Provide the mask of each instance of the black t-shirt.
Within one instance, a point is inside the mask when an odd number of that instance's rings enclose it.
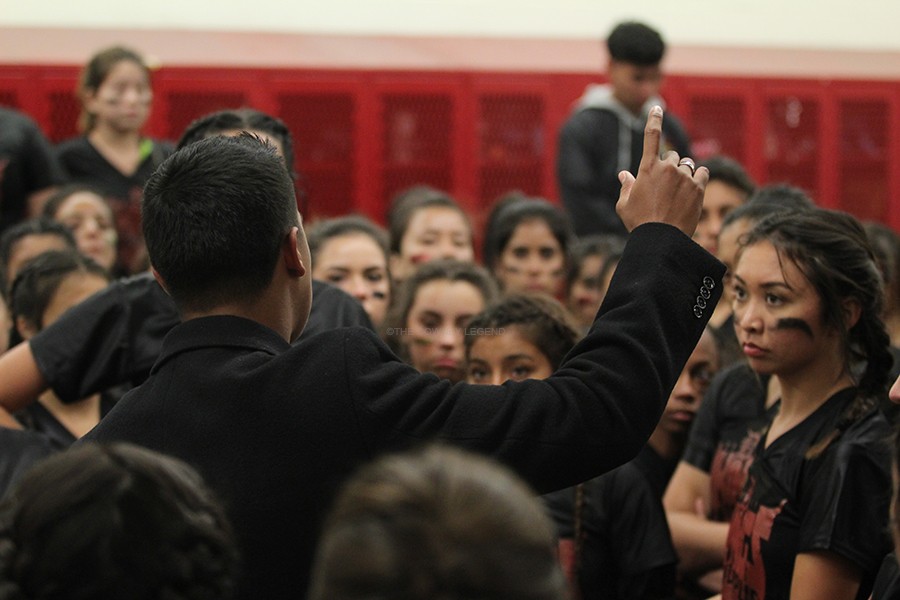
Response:
[[[585,600],[640,598],[651,599],[674,598],[676,556],[660,498],[643,472],[633,460],[607,474],[590,480],[578,488],[569,488],[542,496],[548,511],[555,523],[560,540],[560,555],[565,573],[576,579],[580,597]],[[580,550],[574,550],[576,534],[576,512],[580,512],[582,539]],[[566,564],[576,560],[579,564]]]
[[[39,401],[34,401],[14,415],[24,428],[41,434],[56,448],[62,450],[72,445],[77,439],[73,433],[60,422],[53,413],[49,410]],[[110,394],[101,394],[100,403],[100,417],[106,415],[114,406],[117,396]]]
[[[25,430],[16,430],[0,427],[0,470],[0,498],[2,498],[6,491],[22,477],[28,469],[42,459],[54,454],[57,450],[46,437],[38,433]]]
[[[755,447],[760,437],[763,424],[759,420],[765,413],[766,386],[764,381],[745,364],[738,364],[717,374],[706,393],[703,402],[698,410],[682,460],[701,470],[710,474],[711,499],[710,518],[719,521],[728,521],[736,501],[742,489]]]
[[[28,197],[33,193],[48,187],[61,184],[65,179],[65,175],[53,151],[52,147],[37,125],[25,115],[11,109],[0,107],[0,231],[26,218]]]
[[[897,558],[895,553],[891,553],[885,557],[879,570],[873,587],[872,600],[896,600],[900,599],[900,565],[898,565]]]
[[[148,139],[142,140],[141,151],[142,158],[134,174],[125,175],[105,159],[86,137],[78,137],[61,143],[57,148],[57,156],[72,182],[89,184],[97,187],[102,191],[113,208],[119,239],[119,261],[127,269],[134,271],[144,252],[141,224],[140,205],[144,185],[155,170],[174,150],[171,143]]]
[[[38,368],[49,385],[63,402],[72,402],[125,383],[136,386],[146,379],[161,350],[164,336],[181,321],[175,304],[148,272],[114,282],[104,290],[71,309],[29,341]],[[359,302],[338,288],[313,279],[313,298],[309,320],[300,340],[332,328],[358,325],[372,329],[371,322]]]
[[[890,428],[881,412],[874,407],[854,422],[818,456],[806,458],[807,451],[833,432],[857,393],[855,388],[849,388],[834,395],[806,419],[766,447],[764,437],[758,442],[744,488],[733,513],[727,541],[723,583],[723,599],[763,598],[772,599],[789,598],[795,560],[798,554],[825,550],[843,558],[860,569],[862,577],[858,598],[867,598],[880,563],[890,547],[887,532],[891,487],[889,439]],[[770,417],[777,413],[779,404],[770,409]]]
[[[679,461],[679,459],[666,459],[661,456],[647,443],[632,462],[643,474],[657,498],[661,499]]]

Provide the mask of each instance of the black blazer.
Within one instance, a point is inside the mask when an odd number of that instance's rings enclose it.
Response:
[[[633,458],[656,425],[672,387],[697,341],[721,291],[722,264],[672,226],[650,223],[634,230],[593,328],[549,379],[493,386],[453,385],[430,374],[421,374],[399,360],[372,332],[358,327],[324,332],[293,346],[257,322],[229,316],[204,317],[185,322],[171,331],[147,382],[128,394],[85,439],[96,441],[127,440],[180,458],[195,466],[224,500],[238,536],[244,563],[241,598],[296,598],[305,592],[320,522],[340,483],[356,468],[380,453],[436,439],[492,455],[513,468],[541,493],[562,488],[595,477]]]

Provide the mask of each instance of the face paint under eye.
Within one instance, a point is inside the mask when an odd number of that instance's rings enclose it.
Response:
[[[780,318],[776,323],[776,330],[783,330],[792,329],[801,331],[805,333],[810,337],[814,337],[813,331],[810,325],[804,320],[796,318]]]

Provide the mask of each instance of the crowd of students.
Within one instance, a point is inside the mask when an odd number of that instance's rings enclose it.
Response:
[[[95,55],[80,82],[84,135],[59,146],[41,182],[23,201],[6,203],[0,245],[0,496],[0,598],[193,598],[266,597],[359,598],[726,598],[891,598],[900,591],[889,531],[893,461],[900,443],[892,442],[888,389],[900,326],[900,237],[888,228],[818,207],[801,190],[777,185],[757,188],[737,162],[718,156],[696,168],[658,151],[663,113],[650,113],[638,177],[622,175],[622,222],[631,231],[578,235],[568,213],[548,200],[513,192],[491,204],[483,233],[449,193],[422,185],[394,197],[382,225],[362,214],[304,223],[267,196],[293,200],[293,139],[280,119],[248,108],[225,109],[194,121],[175,145],[141,136],[152,99],[149,71],[136,51],[114,47]],[[382,459],[351,475],[373,457],[436,440],[492,456],[517,472],[465,451],[436,446]],[[272,364],[237,354],[237,347],[273,355]],[[169,398],[169,388],[195,391],[197,398]],[[344,327],[363,327],[369,334],[343,334]],[[232,441],[237,456],[216,455]],[[238,157],[230,171],[218,157]],[[282,400],[293,409],[267,413]]]

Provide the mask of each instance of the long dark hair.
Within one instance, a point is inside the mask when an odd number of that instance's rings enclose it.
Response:
[[[775,247],[781,261],[789,260],[794,263],[814,287],[821,301],[823,323],[838,332],[843,339],[844,363],[846,369],[855,375],[858,392],[857,398],[843,414],[834,433],[809,450],[813,456],[819,453],[857,419],[871,408],[885,393],[893,360],[889,350],[889,336],[881,318],[884,295],[882,277],[863,226],[857,219],[846,213],[822,209],[811,209],[804,211],[775,214],[761,220],[746,236],[741,245],[747,246],[760,241],[767,241]],[[861,309],[859,319],[852,327],[848,325],[843,307],[846,300],[855,300]]]

